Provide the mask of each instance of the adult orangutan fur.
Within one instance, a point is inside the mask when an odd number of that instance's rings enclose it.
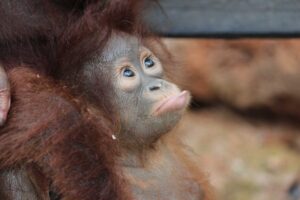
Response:
[[[12,108],[6,125],[0,132],[0,166],[5,184],[0,194],[2,199],[15,199],[13,192],[7,196],[4,190],[8,183],[8,189],[13,189],[6,179],[29,177],[32,178],[40,191],[48,192],[49,185],[65,199],[75,200],[108,199],[129,199],[126,190],[115,166],[116,146],[111,138],[112,131],[109,119],[114,118],[112,113],[101,112],[103,104],[109,104],[103,95],[103,102],[98,102],[98,113],[90,112],[85,102],[79,99],[83,91],[79,91],[74,88],[65,89],[66,77],[60,78],[59,73],[76,73],[93,52],[101,50],[113,28],[128,32],[132,32],[138,29],[138,14],[142,1],[133,0],[2,0],[0,3],[0,61],[9,74],[9,78],[12,84]],[[103,91],[107,90],[104,85]]]

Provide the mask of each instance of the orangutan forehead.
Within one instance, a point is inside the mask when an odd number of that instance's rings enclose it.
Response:
[[[130,55],[136,55],[138,54],[141,47],[141,43],[138,38],[125,34],[120,33],[118,34],[114,33],[108,42],[102,54],[101,58],[102,61],[107,62],[113,61],[121,57],[126,57]]]

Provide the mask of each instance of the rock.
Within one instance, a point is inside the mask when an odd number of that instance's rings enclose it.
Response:
[[[181,73],[182,77],[178,82],[191,92],[196,100],[208,102],[221,101],[242,110],[247,109],[264,107],[279,113],[282,113],[300,118],[300,39],[249,39],[233,40],[211,39],[165,39],[166,44],[170,49],[179,65],[183,66]]]

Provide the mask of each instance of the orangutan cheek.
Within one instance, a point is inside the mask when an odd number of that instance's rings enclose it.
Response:
[[[114,86],[118,89],[119,89],[124,92],[134,92],[134,91],[138,86],[140,81],[139,77],[134,77],[136,78],[121,78],[118,80],[116,85]]]

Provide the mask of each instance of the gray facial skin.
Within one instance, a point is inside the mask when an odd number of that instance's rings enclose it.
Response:
[[[155,107],[159,102],[172,96],[180,94],[179,88],[174,84],[165,80],[163,68],[159,59],[135,37],[130,36],[123,34],[119,34],[112,37],[99,62],[107,66],[105,68],[112,77],[114,85],[114,91],[116,96],[114,105],[117,105],[117,109],[120,119],[120,130],[117,137],[126,148],[135,150],[139,150],[151,144],[164,133],[173,128],[179,120],[182,114],[182,110],[186,107],[187,99],[182,108],[177,109],[173,112],[165,112],[155,116]]]

